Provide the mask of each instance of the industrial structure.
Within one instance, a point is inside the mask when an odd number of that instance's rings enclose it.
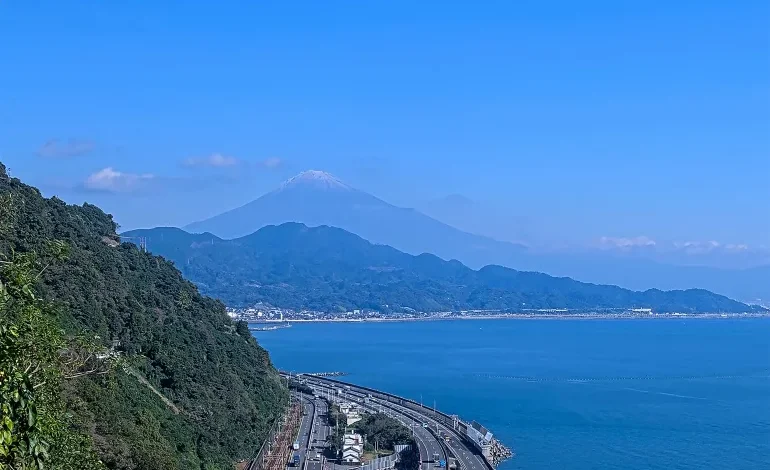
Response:
[[[491,432],[490,432],[480,424],[473,420],[466,428],[466,435],[471,442],[473,443],[486,459],[490,461],[492,460],[492,448],[493,436]]]

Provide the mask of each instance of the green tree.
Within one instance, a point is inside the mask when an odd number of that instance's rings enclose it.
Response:
[[[49,468],[86,468],[91,446],[107,468],[118,470],[231,469],[235,461],[253,456],[287,401],[288,393],[266,353],[246,329],[231,322],[221,302],[200,295],[195,285],[185,281],[171,262],[121,242],[113,218],[92,204],[69,205],[56,198],[45,199],[37,189],[9,176],[0,162],[0,266],[5,300],[0,313],[3,356],[0,360],[3,414],[3,465],[7,468],[36,468],[41,461]]]
[[[38,468],[68,469],[72,468],[95,469],[104,467],[93,452],[90,439],[74,430],[61,398],[61,383],[66,377],[65,371],[76,372],[81,365],[78,361],[67,360],[67,351],[75,351],[79,346],[70,347],[57,323],[53,311],[35,295],[35,283],[50,264],[42,262],[32,253],[0,260],[0,364],[0,407],[2,414],[0,421],[0,469],[15,469]],[[59,256],[65,252],[63,244],[53,244],[58,250],[54,255]]]
[[[379,449],[394,450],[395,445],[408,443],[411,439],[410,431],[405,426],[395,419],[381,413],[366,414],[354,426],[357,431],[366,436],[368,447],[373,448],[376,442]]]

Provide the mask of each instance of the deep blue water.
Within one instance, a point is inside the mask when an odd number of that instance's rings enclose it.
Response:
[[[582,469],[749,469],[770,468],[770,319],[665,320],[493,320],[386,323],[339,323],[295,324],[292,328],[255,334],[279,368],[306,372],[340,370],[350,373],[346,380],[419,400],[448,412],[481,422],[518,454],[501,466],[501,470],[557,468]]]

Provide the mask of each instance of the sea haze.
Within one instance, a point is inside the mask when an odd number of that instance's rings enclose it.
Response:
[[[631,320],[475,320],[385,323],[330,323],[296,324],[290,329],[254,333],[280,369],[310,372],[339,370],[350,373],[346,380],[419,400],[461,417],[481,421],[518,454],[501,466],[501,470],[553,468],[699,469],[703,468],[756,469],[765,466],[770,449],[770,318],[749,319]]]

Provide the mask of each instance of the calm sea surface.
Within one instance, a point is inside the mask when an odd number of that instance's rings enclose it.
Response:
[[[579,469],[751,469],[770,468],[770,318],[731,320],[494,320],[382,323],[338,323],[296,324],[290,329],[254,333],[280,369],[308,372],[341,370],[350,374],[346,380],[419,400],[448,412],[481,422],[518,455],[501,466],[501,470],[558,468]]]

